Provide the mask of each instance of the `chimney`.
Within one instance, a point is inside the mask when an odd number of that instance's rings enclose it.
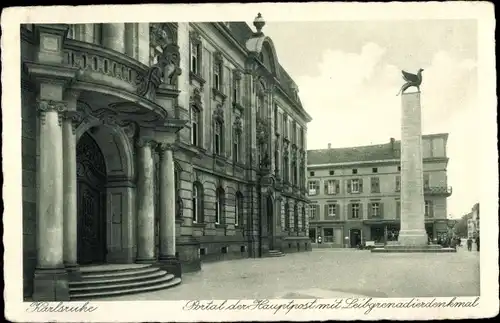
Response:
[[[395,147],[394,146],[395,141],[395,138],[390,138],[391,150],[395,151],[394,150]]]
[[[331,143],[328,143],[328,149],[331,149]]]

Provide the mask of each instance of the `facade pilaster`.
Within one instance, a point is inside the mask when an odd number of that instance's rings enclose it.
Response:
[[[125,53],[125,48],[126,50],[125,43],[125,23],[106,23],[102,25],[102,42],[103,46],[121,53]]]

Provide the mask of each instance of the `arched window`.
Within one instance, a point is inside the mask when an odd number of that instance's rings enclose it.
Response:
[[[200,146],[200,124],[201,126],[200,117],[200,112],[196,107],[192,106],[191,109],[191,142],[193,146]]]
[[[216,192],[215,211],[215,224],[223,224],[224,218],[224,204],[225,193],[223,189],[222,188],[218,188]]]
[[[202,217],[203,208],[202,187],[200,183],[196,181],[193,185],[192,198],[192,205],[193,223],[201,223],[203,222]]]
[[[235,226],[237,226],[238,227],[243,225],[243,195],[239,192],[236,193],[235,204]]]
[[[240,132],[235,129],[234,133],[233,134],[233,161],[235,162],[239,162],[240,157],[241,141],[241,136]]]
[[[216,121],[215,123],[214,140],[214,148],[215,154],[219,155],[222,154],[222,149],[223,145],[222,138],[223,134],[222,129],[223,129],[222,124],[220,121]]]

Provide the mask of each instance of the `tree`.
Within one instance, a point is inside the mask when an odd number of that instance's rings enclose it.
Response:
[[[460,237],[467,237],[468,231],[468,220],[472,218],[472,213],[468,213],[461,218],[454,227],[456,235],[457,235]]]

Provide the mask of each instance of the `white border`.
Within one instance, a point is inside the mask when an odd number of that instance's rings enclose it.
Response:
[[[388,319],[420,319],[490,317],[498,313],[498,228],[497,215],[498,179],[496,135],[496,78],[494,46],[494,33],[495,23],[493,5],[487,2],[395,3],[311,3],[167,5],[70,6],[7,8],[2,13],[2,96],[4,203],[4,239],[5,299],[6,317],[13,321],[37,322],[44,321],[88,322],[111,321],[131,322],[158,321],[230,321],[265,320]],[[480,175],[482,185],[476,189],[481,190],[481,237],[482,247],[480,259],[481,287],[481,298],[479,307],[462,309],[453,308],[441,309],[375,309],[368,315],[363,314],[365,310],[293,311],[286,315],[283,310],[274,315],[272,311],[182,311],[185,302],[92,302],[100,308],[93,313],[26,313],[29,304],[22,304],[22,213],[20,91],[20,23],[94,23],[127,21],[143,22],[168,21],[251,21],[257,12],[262,12],[267,21],[392,20],[439,19],[475,19],[478,23],[478,62],[479,96],[477,110],[482,122],[478,126],[481,133],[481,155],[477,157],[481,165],[479,169],[472,170]],[[404,299],[380,299],[379,301],[401,301]],[[275,300],[281,304],[289,301]],[[463,302],[471,298],[460,298]]]

